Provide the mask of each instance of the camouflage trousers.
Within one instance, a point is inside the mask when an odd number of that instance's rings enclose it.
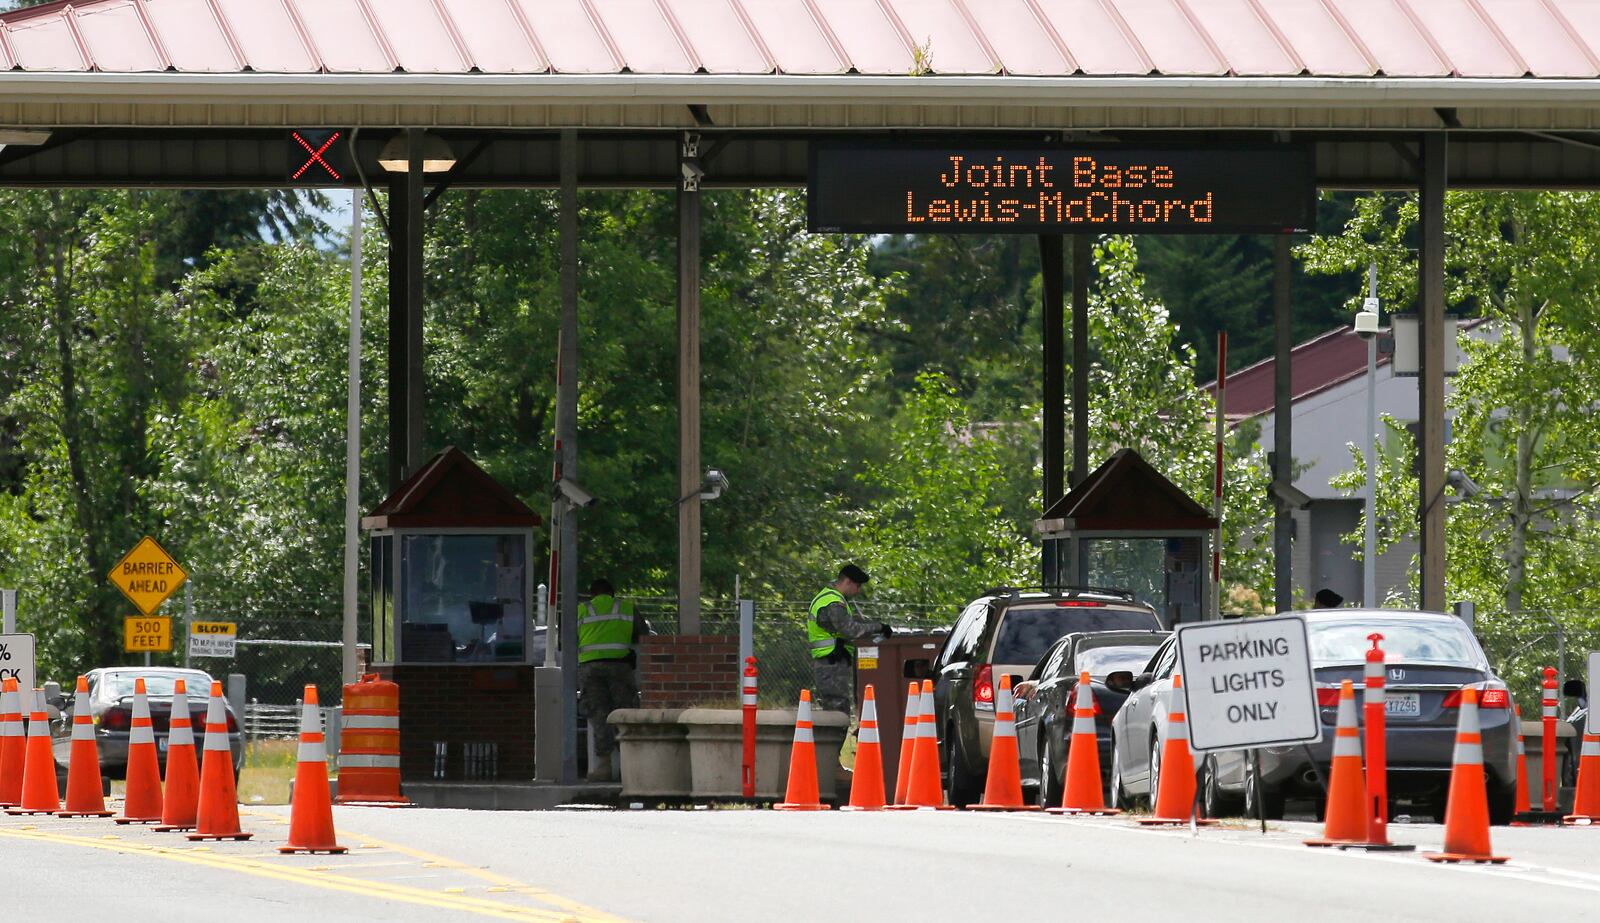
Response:
[[[853,706],[855,695],[855,670],[852,661],[827,661],[813,659],[813,666],[816,694],[816,706],[820,709],[842,712],[848,716],[853,714]]]
[[[634,665],[626,660],[608,659],[579,664],[580,703],[598,756],[607,756],[615,750],[615,731],[606,720],[611,711],[622,708],[638,708],[640,701]]]

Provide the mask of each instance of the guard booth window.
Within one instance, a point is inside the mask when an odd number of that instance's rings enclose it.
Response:
[[[518,534],[401,534],[399,571],[402,577],[400,658],[408,663],[475,662],[523,662],[528,600],[524,599],[525,536]]]
[[[394,654],[392,641],[394,628],[391,566],[393,545],[393,536],[385,534],[372,537],[369,541],[371,585],[370,603],[374,625],[371,663],[392,663]]]

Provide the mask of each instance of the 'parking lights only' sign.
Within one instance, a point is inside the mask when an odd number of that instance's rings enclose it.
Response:
[[[1321,725],[1305,621],[1297,615],[1258,619],[1243,619],[1187,624],[1177,628],[1179,657],[1191,744],[1195,751],[1226,750],[1305,744],[1321,739]]]

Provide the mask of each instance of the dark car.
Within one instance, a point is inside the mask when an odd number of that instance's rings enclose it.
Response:
[[[1465,624],[1454,616],[1399,610],[1336,609],[1305,612],[1323,728],[1322,741],[1308,746],[1261,748],[1260,753],[1261,791],[1260,803],[1244,751],[1223,751],[1196,758],[1201,796],[1209,816],[1221,816],[1242,806],[1248,815],[1282,818],[1287,798],[1307,798],[1320,808],[1331,761],[1340,681],[1347,679],[1362,687],[1368,635],[1381,632],[1387,657],[1387,734],[1388,786],[1391,799],[1419,805],[1442,820],[1449,783],[1462,688],[1470,684],[1479,690],[1483,751],[1491,822],[1507,824],[1513,811],[1516,777],[1515,734],[1509,689],[1491,670],[1484,652]],[[1135,797],[1148,799],[1159,786],[1159,746],[1165,735],[1166,698],[1175,664],[1175,642],[1170,640],[1159,650],[1114,721],[1112,796],[1122,804]]]
[[[1054,807],[1061,803],[1080,674],[1086,671],[1090,674],[1102,786],[1110,760],[1112,720],[1132,690],[1132,680],[1170,633],[1163,631],[1074,632],[1056,641],[1027,679],[1033,684],[1029,698],[1017,700],[1015,712],[1023,784],[1033,783],[1041,807]]]
[[[155,667],[117,667],[92,670],[87,675],[91,713],[95,719],[97,747],[103,774],[108,778],[125,778],[135,682],[139,678],[145,679],[152,726],[161,760],[165,761],[175,680],[182,679],[185,683],[197,755],[203,746],[207,706],[212,678],[201,670]],[[66,773],[70,758],[73,692],[65,691],[63,701],[51,703],[59,714],[52,714],[53,750],[59,773]],[[242,765],[244,751],[238,716],[230,704],[224,701],[230,747],[236,773]]]
[[[1001,676],[1010,674],[1020,681],[1060,637],[1071,632],[1123,630],[1160,630],[1160,624],[1153,609],[1123,591],[1086,588],[1031,590],[1000,588],[970,603],[958,618],[933,665],[935,719],[948,801],[962,807],[979,798],[985,784],[994,717],[994,690]]]

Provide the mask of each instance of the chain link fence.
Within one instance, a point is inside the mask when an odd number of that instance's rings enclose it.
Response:
[[[1525,718],[1535,720],[1541,713],[1543,668],[1556,667],[1558,688],[1568,679],[1590,679],[1586,676],[1588,652],[1600,650],[1600,621],[1594,613],[1573,611],[1480,611],[1476,617],[1475,630],[1496,672],[1509,686]],[[1562,697],[1560,710],[1564,717],[1571,709],[1573,702]]]

